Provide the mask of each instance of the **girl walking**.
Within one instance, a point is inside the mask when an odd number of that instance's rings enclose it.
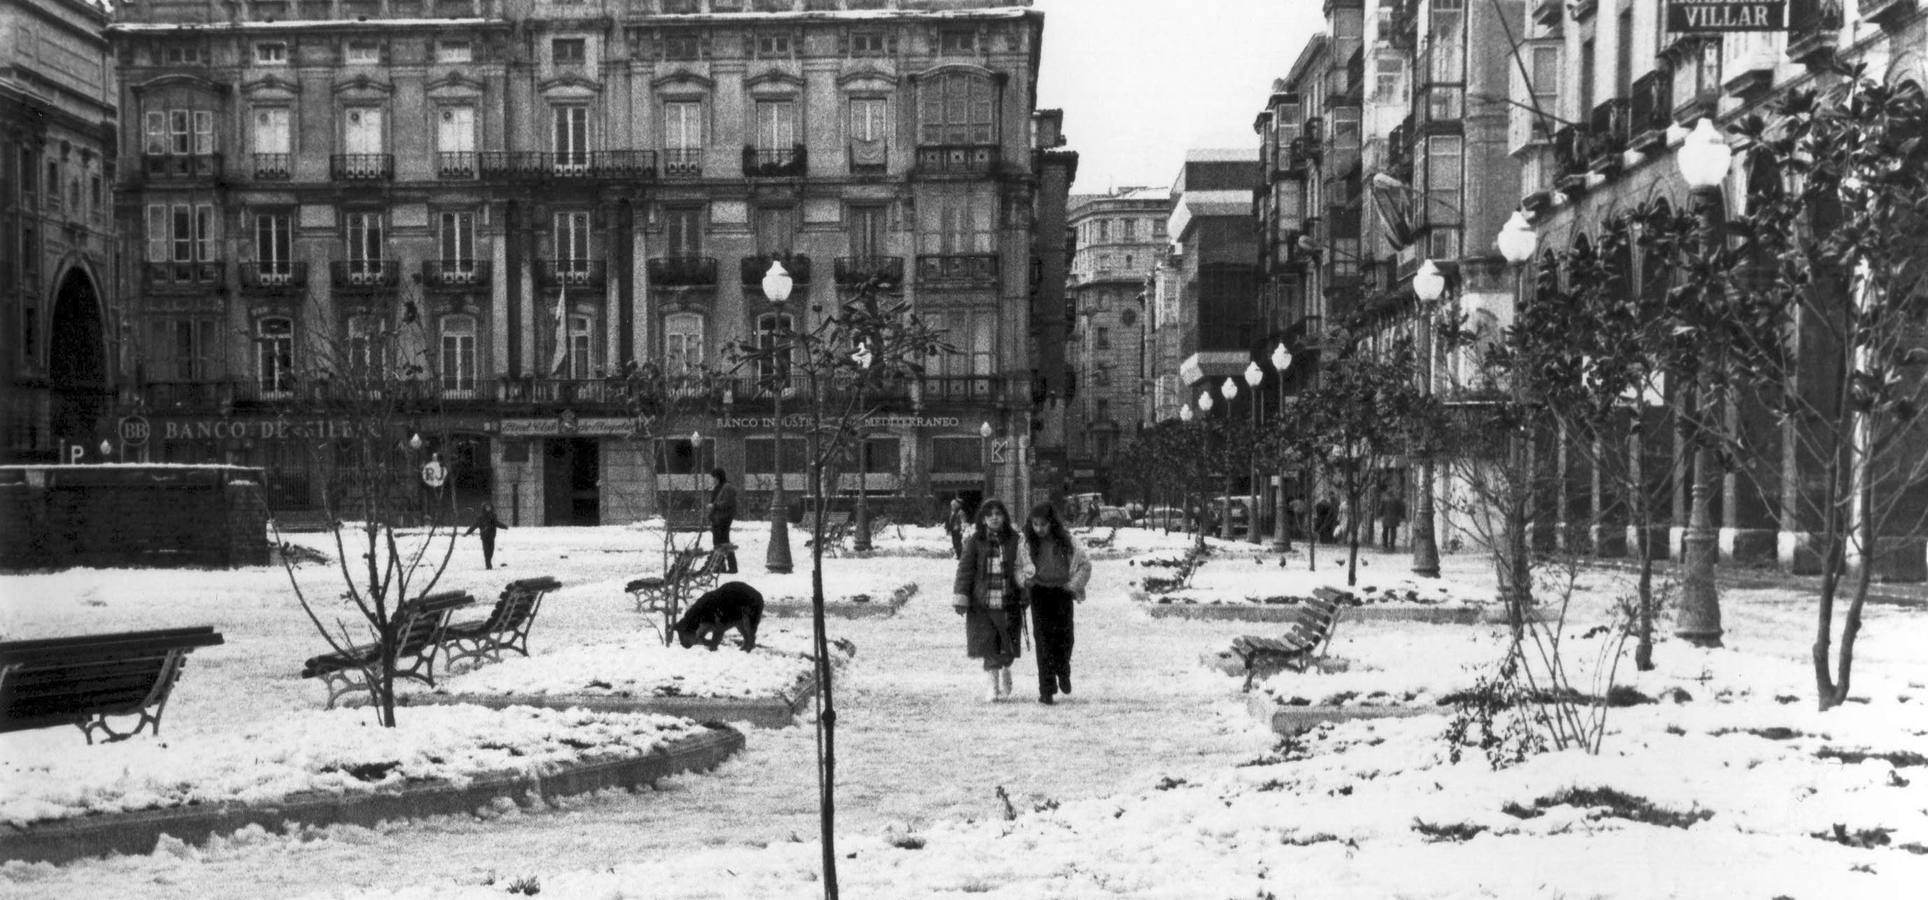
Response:
[[[1071,657],[1074,640],[1074,604],[1081,602],[1092,570],[1084,549],[1067,530],[1052,503],[1041,503],[1031,510],[1022,539],[1029,565],[1021,564],[1028,589],[1035,644],[1040,704],[1053,704],[1056,693],[1071,693]]]
[[[1023,543],[1012,525],[1007,507],[1000,500],[990,499],[980,505],[973,534],[963,542],[954,584],[953,608],[965,619],[967,656],[982,660],[987,680],[985,702],[997,702],[1011,693],[1010,663],[1019,656],[1023,614],[1023,598],[1019,578],[1025,563]]]

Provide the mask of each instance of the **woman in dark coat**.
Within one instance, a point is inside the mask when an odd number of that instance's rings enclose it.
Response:
[[[954,584],[953,607],[965,620],[968,657],[982,660],[987,676],[986,702],[997,702],[1011,693],[1010,665],[1020,654],[1024,599],[1018,580],[1024,563],[1023,541],[1014,528],[1006,505],[992,498],[979,507],[974,534],[964,542]]]
[[[1032,614],[1039,688],[1039,702],[1053,705],[1055,694],[1071,692],[1071,656],[1074,643],[1074,603],[1081,602],[1092,570],[1084,549],[1066,529],[1054,506],[1047,502],[1032,508],[1024,532],[1020,579],[1028,591],[1029,610]]]
[[[508,527],[496,517],[492,503],[484,503],[473,523],[465,534],[473,534],[479,531],[485,563],[485,568],[492,569],[492,559],[497,531]]]

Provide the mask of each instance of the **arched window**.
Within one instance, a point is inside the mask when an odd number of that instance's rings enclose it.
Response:
[[[466,315],[451,315],[441,321],[441,349],[439,361],[439,372],[442,390],[447,393],[466,396],[472,393],[475,388],[477,363],[476,356],[476,326],[474,317]]]
[[[285,395],[293,389],[292,340],[293,328],[291,319],[277,317],[261,319],[257,325],[256,346],[258,387],[264,396]]]
[[[922,81],[919,90],[919,142],[926,145],[947,144],[983,145],[996,143],[996,86],[988,76],[969,72],[947,72]]]

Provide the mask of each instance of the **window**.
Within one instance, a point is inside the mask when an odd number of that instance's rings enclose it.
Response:
[[[996,142],[995,122],[996,88],[990,79],[973,74],[952,72],[933,77],[920,85],[920,142],[926,144],[991,144]]]
[[[713,441],[694,443],[687,437],[661,439],[658,443],[660,458],[658,462],[658,471],[663,474],[674,475],[692,475],[705,474],[713,468]]]
[[[994,215],[994,197],[982,186],[960,186],[955,190],[932,194],[928,200],[920,200],[917,206],[920,252],[948,254],[988,253],[995,250]]]
[[[700,175],[703,143],[703,105],[700,100],[667,101],[664,105],[664,148],[663,173],[669,176],[691,176]]]
[[[589,145],[587,106],[573,106],[552,107],[553,144],[557,167],[586,167],[588,163]]]
[[[850,136],[853,141],[870,142],[881,142],[887,138],[887,102],[884,98],[874,97],[862,97],[850,99]]]
[[[568,337],[566,347],[567,354],[566,367],[563,377],[575,380],[585,379],[591,377],[591,320],[589,316],[573,315],[568,318]]]
[[[1579,67],[1579,106],[1575,118],[1585,119],[1594,106],[1596,92],[1594,74],[1596,45],[1592,35],[1581,41]]]
[[[291,154],[291,111],[285,107],[265,107],[254,110],[253,152],[260,154]]]
[[[144,152],[150,154],[188,155],[193,154],[209,154],[214,151],[213,112],[208,110],[170,109],[166,110],[147,110],[144,119]]]
[[[792,54],[793,42],[792,36],[788,34],[758,34],[756,38],[756,55],[761,58],[780,57],[787,57]]]
[[[698,313],[676,313],[664,317],[664,349],[665,373],[673,377],[689,375],[701,369],[705,361],[704,338],[704,319]]]
[[[978,39],[977,31],[970,29],[946,29],[939,32],[938,39],[938,50],[945,53],[958,52],[968,53],[977,51]]]
[[[1616,67],[1614,79],[1616,97],[1628,97],[1631,93],[1633,54],[1633,13],[1631,7],[1620,11],[1617,26]]]
[[[888,255],[887,220],[887,208],[880,206],[853,206],[848,209],[846,220],[851,255],[860,258]]]
[[[701,207],[671,207],[664,210],[664,223],[665,241],[670,256],[700,256],[702,251]]]
[[[776,443],[773,437],[764,438],[746,437],[744,444],[746,473],[762,475],[774,475],[778,472],[775,456]],[[794,474],[806,469],[807,449],[806,439],[798,437],[786,437],[783,443],[783,471]]]
[[[90,179],[91,205],[93,219],[99,220],[105,211],[105,200],[103,180],[101,174],[91,174]]]
[[[932,471],[948,473],[982,473],[986,462],[984,458],[986,450],[983,439],[977,436],[961,437],[932,436],[931,443],[933,459]]]
[[[1101,351],[1106,351],[1110,349],[1109,327],[1101,326],[1096,329],[1094,345],[1094,349]],[[1105,372],[1101,368],[1100,373]]]
[[[1457,84],[1463,82],[1464,62],[1464,46],[1463,25],[1465,0],[1430,0],[1430,28],[1428,33],[1426,55],[1431,57],[1426,75],[1430,83]]]
[[[212,204],[152,204],[147,207],[147,261],[186,263],[213,260],[214,239],[212,233],[214,214]]]
[[[258,65],[286,65],[288,61],[286,42],[259,42],[254,45],[255,60]]]
[[[55,210],[61,209],[61,167],[57,160],[49,158],[46,163],[46,174],[44,182],[46,186],[45,197],[47,206]]]
[[[1403,104],[1405,100],[1400,89],[1404,64],[1402,58],[1396,55],[1387,54],[1375,56],[1374,84],[1372,100],[1376,103]]]
[[[260,278],[264,284],[273,283],[286,283],[292,279],[292,216],[287,213],[255,213],[255,251]]]
[[[665,60],[696,60],[702,57],[702,40],[697,34],[672,34],[664,37],[662,41],[662,55]]]
[[[1540,44],[1532,47],[1530,58],[1532,83],[1528,88],[1538,115],[1554,117],[1559,115],[1559,93],[1562,70],[1560,66],[1561,46],[1557,44]],[[1550,135],[1552,127],[1550,118],[1542,128]]]
[[[855,31],[850,34],[848,41],[849,54],[856,56],[884,55],[888,52],[885,35],[878,31]]]
[[[957,352],[941,355],[936,361],[931,374],[950,378],[973,377],[986,377],[994,374],[996,321],[995,313],[974,314],[969,312],[935,312],[927,316],[933,328],[948,333],[947,338]]]
[[[757,150],[790,150],[796,145],[796,104],[789,100],[775,101],[758,101],[755,105],[755,136]]]
[[[590,257],[590,220],[588,211],[557,212],[554,217],[554,247],[559,271],[587,271]]]
[[[364,107],[344,110],[344,153],[354,155],[364,155],[381,154],[385,152],[384,111],[378,108]]]
[[[352,212],[346,215],[346,246],[347,270],[351,282],[370,280],[380,275],[385,254],[383,216],[378,212]]]
[[[258,323],[256,338],[257,385],[264,395],[284,395],[293,389],[292,340],[293,327],[290,318],[265,318]]]
[[[1128,308],[1121,311],[1120,316],[1121,324],[1127,327],[1131,327],[1136,325],[1138,321],[1138,316],[1136,310]]]
[[[218,319],[164,318],[150,322],[149,348],[152,368],[150,377],[165,381],[201,381],[221,377],[216,364],[221,345],[221,323]]]
[[[357,315],[349,317],[346,368],[350,374],[364,380],[381,375],[386,364],[386,333],[385,324],[375,316]]]
[[[445,40],[437,42],[436,49],[436,61],[440,63],[468,63],[473,61],[473,52],[470,42],[463,40]]]
[[[771,313],[759,315],[756,321],[755,342],[758,348],[767,352],[776,345],[779,335],[794,330],[794,324],[790,315]],[[787,381],[790,367],[778,358],[758,359],[756,375],[760,382],[768,383],[774,380]]]
[[[1138,223],[1136,219],[1127,218],[1120,221],[1121,231],[1121,241],[1128,242],[1133,242],[1137,240],[1137,227]]]
[[[1110,400],[1101,398],[1094,401],[1094,421],[1098,423],[1106,423],[1111,421]],[[1098,377],[1097,382],[1099,386],[1108,386],[1109,376],[1108,370],[1101,369],[1097,371]]]
[[[475,217],[472,212],[441,212],[438,217],[438,248],[440,263],[445,276],[452,273],[469,274],[474,272],[477,260],[475,245]]]
[[[551,40],[552,64],[556,66],[583,66],[586,62],[586,38],[557,38]]]
[[[1459,255],[1459,212],[1461,208],[1463,179],[1463,138],[1456,135],[1433,135],[1426,138],[1421,148],[1424,154],[1421,208],[1415,212],[1422,226],[1428,228],[1428,257],[1435,259],[1456,259]]]
[[[470,106],[445,106],[440,108],[436,124],[437,178],[472,178],[475,174],[476,119],[475,108]]]
[[[468,393],[475,389],[477,369],[476,346],[476,323],[472,316],[456,315],[443,318],[441,325],[441,350],[438,368],[443,391]]]
[[[756,248],[760,254],[789,254],[795,248],[796,214],[794,207],[757,207],[754,217]]]
[[[351,41],[346,44],[344,51],[344,61],[348,64],[379,64],[381,60],[381,45],[374,41]]]

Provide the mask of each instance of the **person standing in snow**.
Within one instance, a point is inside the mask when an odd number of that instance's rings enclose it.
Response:
[[[955,498],[950,501],[949,509],[944,527],[952,542],[954,559],[961,558],[964,533],[970,524],[970,519],[965,511],[963,501]]]
[[[713,549],[721,549],[731,544],[731,531],[737,511],[737,489],[727,481],[727,472],[718,466],[712,470],[713,485],[708,507],[708,517],[712,533]],[[724,550],[717,571],[726,574],[733,574],[739,571],[734,551]]]
[[[463,535],[476,534],[479,530],[486,569],[492,569],[492,560],[497,530],[509,527],[496,517],[492,503],[483,503],[473,523]]]
[[[1024,600],[1019,577],[1028,559],[1023,542],[1012,525],[1007,507],[1001,500],[987,499],[979,507],[974,534],[964,542],[954,581],[953,608],[965,621],[967,656],[981,660],[988,680],[985,702],[996,702],[1008,697],[1011,691],[1010,665],[1020,654]]]
[[[1056,693],[1071,693],[1070,666],[1074,635],[1074,604],[1083,602],[1084,590],[1091,573],[1091,565],[1082,546],[1065,527],[1052,503],[1041,503],[1031,510],[1024,532],[1020,565],[1020,583],[1026,587],[1033,624],[1040,704],[1053,705]]]

